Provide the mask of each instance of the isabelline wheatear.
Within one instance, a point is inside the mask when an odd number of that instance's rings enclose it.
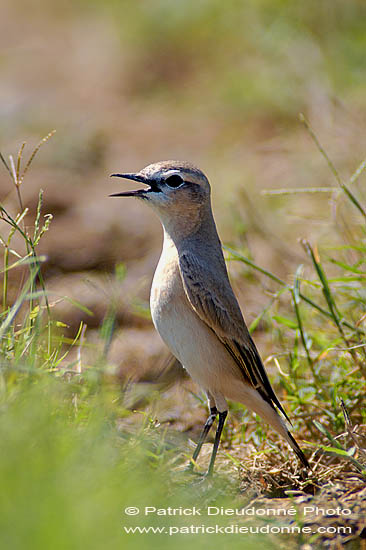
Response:
[[[112,175],[146,184],[148,188],[118,193],[110,196],[135,197],[145,202],[155,210],[161,220],[164,231],[163,249],[153,280],[150,299],[151,314],[155,327],[170,350],[186,369],[192,378],[207,394],[210,413],[193,455],[193,463],[197,458],[202,446],[218,413],[219,419],[208,474],[212,473],[222,431],[228,411],[226,398],[242,403],[261,417],[287,440],[305,467],[309,468],[308,461],[289,431],[281,414],[289,420],[272,388],[257,349],[249,333],[230,283],[221,246],[211,208],[210,185],[205,175],[191,164],[177,161],[165,161],[149,165],[138,173],[116,174]]]

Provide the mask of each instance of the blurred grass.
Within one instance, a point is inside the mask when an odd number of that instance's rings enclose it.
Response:
[[[162,93],[164,100],[187,104],[201,102],[200,108],[204,110],[207,105],[216,105],[218,118],[233,117],[277,117],[292,118],[319,94],[335,102],[337,95],[346,93],[349,99],[362,102],[365,83],[363,52],[366,46],[363,22],[366,15],[366,5],[358,0],[351,0],[346,4],[340,0],[334,0],[301,2],[288,0],[250,0],[244,3],[233,0],[223,3],[217,0],[187,1],[170,2],[166,0],[159,0],[154,2],[144,1],[134,4],[127,2],[110,2],[104,6],[96,2],[97,7],[113,13],[116,26],[120,29],[121,43],[127,56],[131,54],[132,79],[128,84],[133,95],[149,98]]]
[[[97,158],[104,153],[109,134],[110,116],[116,107],[107,100],[111,91],[123,118],[126,101],[135,105],[143,100],[145,112],[168,111],[180,118],[184,114],[209,125],[217,126],[212,147],[225,127],[225,142],[231,142],[248,122],[256,122],[266,134],[275,122],[293,128],[295,118],[299,111],[331,121],[336,106],[353,113],[365,107],[365,66],[363,53],[366,46],[364,27],[366,8],[363,0],[331,0],[302,2],[298,0],[249,0],[245,3],[233,0],[223,3],[218,0],[182,1],[157,0],[132,3],[127,0],[104,2],[99,0],[71,2],[64,0],[57,7],[40,0],[30,13],[23,1],[14,6],[14,15],[9,24],[22,19],[23,14],[43,28],[49,44],[42,44],[42,50],[28,54],[35,64],[35,75],[42,77],[42,60],[36,57],[58,48],[51,29],[60,27],[69,32],[75,27],[90,34],[95,33],[100,42],[101,52],[84,51],[87,45],[76,43],[76,60],[80,61],[70,76],[70,90],[66,98],[71,108],[69,113],[63,102],[65,118],[71,124],[73,116],[81,107],[78,102],[79,94],[92,108],[94,91],[83,88],[83,79],[86,87],[98,79],[100,59],[93,56],[102,55],[104,64],[111,52],[112,64],[104,75],[107,85],[100,83],[106,99],[97,98],[98,111],[94,117],[104,116],[108,124],[96,128],[94,139],[92,126],[86,133],[87,120],[79,126],[80,138],[90,140]],[[13,118],[24,116],[23,123],[34,128],[38,118],[50,126],[55,120],[47,120],[48,113],[34,107],[31,113],[23,112],[22,105]],[[45,81],[42,90],[48,103],[50,90],[57,86],[59,75],[47,65],[51,79]],[[4,50],[3,69],[10,70],[12,60]],[[21,70],[23,50],[15,53],[13,60]],[[75,57],[70,44],[64,44],[71,63]],[[72,154],[69,140],[65,140],[65,153]],[[76,148],[81,147],[80,156],[85,159],[85,150],[76,142]],[[35,39],[31,33],[29,39],[32,45]],[[92,153],[88,162],[94,162]]]
[[[176,449],[164,441],[164,430],[152,421],[142,422],[139,430],[131,435],[118,427],[118,418],[110,395],[101,387],[94,393],[85,378],[83,384],[25,369],[21,371],[3,367],[1,380],[0,417],[0,435],[3,451],[0,458],[2,486],[0,501],[0,544],[2,548],[22,549],[71,548],[146,548],[157,545],[161,548],[171,548],[173,539],[175,548],[185,548],[190,541],[198,548],[203,548],[210,539],[212,548],[220,548],[224,535],[174,535],[134,535],[124,532],[124,527],[145,526],[161,527],[212,524],[228,525],[229,521],[197,517],[187,518],[183,516],[129,516],[124,513],[125,507],[188,508],[214,505],[233,506],[233,500],[228,498],[228,486],[221,481],[209,487],[202,487],[191,479],[182,484],[178,473],[171,470],[176,458]],[[231,548],[242,547],[241,537],[232,537]],[[254,539],[249,536],[246,540],[247,548],[254,548]],[[79,406],[75,406],[75,395],[80,396]],[[263,536],[258,539],[267,547]]]

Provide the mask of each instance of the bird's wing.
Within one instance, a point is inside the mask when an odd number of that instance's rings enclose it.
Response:
[[[230,354],[238,366],[245,381],[254,387],[267,402],[278,407],[290,423],[286,414],[273,390],[258,352],[245,324],[241,311],[225,271],[220,270],[220,278],[214,272],[209,270],[195,255],[184,251],[179,258],[179,265],[184,289],[191,306],[200,318],[211,328]]]

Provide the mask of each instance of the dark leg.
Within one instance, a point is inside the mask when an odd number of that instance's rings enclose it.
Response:
[[[196,447],[192,457],[193,462],[194,460],[195,462],[201,450],[203,443],[204,443],[209,432],[211,427],[212,427],[213,423],[216,418],[218,412],[215,406],[210,408],[210,415],[207,420],[200,436]],[[193,468],[193,464],[192,462],[189,464],[189,468]]]
[[[219,412],[219,420],[215,438],[213,449],[210,462],[209,468],[207,474],[208,476],[212,475],[214,465],[218,448],[219,445],[222,432],[228,412],[229,411],[225,411],[223,412]]]

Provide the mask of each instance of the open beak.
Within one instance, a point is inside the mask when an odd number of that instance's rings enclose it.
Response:
[[[151,184],[152,183],[143,176],[137,173],[128,173],[124,174],[112,174],[111,177],[117,177],[131,180],[143,183],[150,186],[148,189],[142,189],[124,192],[116,193],[109,195],[111,197],[122,197],[120,196],[129,197],[140,197],[146,195],[148,192],[153,190]]]

